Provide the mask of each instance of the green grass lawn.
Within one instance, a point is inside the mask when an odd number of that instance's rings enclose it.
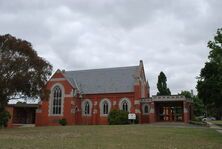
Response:
[[[201,148],[222,149],[222,134],[218,133],[214,129],[204,128],[187,128],[169,127],[149,125],[133,125],[107,126],[95,125],[93,126],[70,126],[48,127],[25,128],[5,129],[0,130],[0,148],[3,149],[62,149],[120,149],[148,149],[152,148],[177,149],[196,149]]]

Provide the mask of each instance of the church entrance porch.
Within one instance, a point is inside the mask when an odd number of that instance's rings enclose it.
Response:
[[[189,123],[190,119],[191,121],[192,113],[192,100],[181,95],[171,95],[169,96],[152,96],[151,100],[154,108],[156,110],[150,112],[154,113],[152,117],[152,113],[151,115],[151,119],[153,117],[153,120],[150,122],[180,122]]]
[[[164,101],[160,102],[155,102],[156,116],[156,121],[161,122],[161,121],[172,122],[180,122],[184,121],[183,110],[183,102],[181,101]]]
[[[8,127],[12,128],[13,127],[18,127],[23,126],[28,127],[33,126],[35,125],[36,113],[36,109],[38,108],[38,104],[28,104],[24,102],[18,102],[15,104],[9,104],[6,108],[6,110],[10,113],[11,117],[8,123]]]
[[[14,107],[13,122],[13,124],[34,124],[35,122],[35,114],[36,108],[34,107]]]

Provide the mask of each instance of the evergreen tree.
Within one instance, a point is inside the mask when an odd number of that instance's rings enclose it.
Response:
[[[197,85],[198,95],[200,99],[202,99],[206,109],[207,114],[208,113],[214,113],[216,114],[211,116],[217,116],[217,118],[221,119],[222,117],[222,28],[221,28],[219,29],[218,29],[213,41],[209,41],[208,44],[208,48],[210,48],[211,49],[208,57],[210,59],[205,64],[204,68],[201,69],[200,76],[198,79]]]
[[[164,73],[161,71],[158,77],[158,79],[157,88],[159,92],[157,92],[157,95],[171,95],[171,93],[169,89],[168,87],[167,89],[167,82],[166,84],[167,80],[167,79]]]

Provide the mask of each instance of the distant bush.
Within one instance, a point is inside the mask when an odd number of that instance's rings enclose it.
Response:
[[[108,120],[110,125],[118,125],[125,124],[129,124],[128,117],[128,112],[120,110],[113,110],[109,113],[108,118]]]
[[[202,121],[202,119],[205,117],[201,116],[197,117],[193,116],[191,121],[203,122]]]
[[[8,111],[2,110],[4,111],[0,111],[0,128],[7,127],[8,120],[11,118],[10,113]]]
[[[58,121],[60,125],[64,126],[67,125],[67,121],[64,117],[63,119],[61,119]]]

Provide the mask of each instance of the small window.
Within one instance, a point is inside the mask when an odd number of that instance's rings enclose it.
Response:
[[[82,115],[87,116],[91,116],[92,112],[92,109],[93,105],[91,100],[89,99],[84,99],[81,104],[81,109],[82,113],[81,111]]]
[[[148,110],[148,105],[145,105],[144,108],[144,113],[147,114],[149,109]]]
[[[110,112],[111,106],[112,105],[109,99],[105,98],[101,100],[99,106],[100,112],[100,116],[106,116],[104,117],[108,116],[109,112]]]
[[[128,112],[128,105],[127,101],[123,101],[122,106],[122,110]]]
[[[131,101],[127,98],[122,98],[121,100],[120,98],[119,105],[119,109],[127,112],[130,112],[131,108]]]
[[[103,104],[103,114],[105,114],[103,115],[108,114],[109,106],[107,101],[104,101]]]
[[[76,105],[75,112],[78,112],[79,111],[77,106]]]
[[[89,115],[90,113],[90,106],[88,100],[85,104],[85,110],[84,108],[85,112],[84,110],[85,115]]]

